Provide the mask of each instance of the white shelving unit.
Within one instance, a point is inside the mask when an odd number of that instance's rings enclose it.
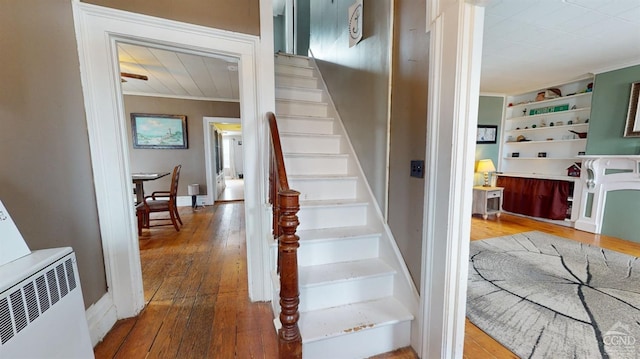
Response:
[[[538,93],[547,90],[543,89],[507,97],[505,115],[503,119],[502,143],[498,168],[501,176],[507,176],[570,181],[579,184],[578,178],[567,176],[567,168],[576,162],[580,162],[579,153],[585,151],[587,138],[573,132],[588,134],[592,92],[587,90],[588,84],[593,82],[593,77],[580,80],[554,87],[560,89],[562,96],[556,98],[535,101]],[[571,223],[577,219],[577,208],[574,204],[572,214],[567,220]],[[520,136],[524,137],[525,141],[517,141]]]

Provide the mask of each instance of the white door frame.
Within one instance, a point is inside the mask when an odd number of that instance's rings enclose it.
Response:
[[[478,109],[484,9],[475,5],[469,0],[436,0],[427,3],[427,23],[430,33],[428,122],[427,127],[426,172],[423,229],[421,293],[420,311],[421,343],[417,343],[422,358],[462,358],[463,353],[470,236],[473,171],[475,159],[475,139]]]
[[[245,209],[249,293],[251,300],[270,300],[270,286],[265,280],[268,276],[267,253],[268,220],[264,220],[266,197],[266,171],[262,159],[266,142],[265,112],[274,110],[273,51],[273,37],[269,32],[261,37],[225,31],[86,4],[74,0],[73,9],[94,180],[107,283],[107,296],[119,319],[136,315],[144,307],[144,300],[135,215],[129,199],[132,189],[124,107],[119,80],[116,45],[119,40],[166,46],[205,55],[220,54],[238,58],[242,122],[246,143],[246,173],[249,180],[245,182]],[[261,0],[261,34],[272,25],[271,0]]]
[[[204,139],[206,174],[207,193],[205,203],[211,206],[217,199],[217,190],[215,180],[212,175],[212,170],[211,166],[212,162],[211,156],[212,150],[212,146],[210,138],[210,128],[215,123],[242,123],[241,118],[208,117],[206,115],[203,119],[203,125]],[[243,153],[244,156],[251,156],[252,154]]]

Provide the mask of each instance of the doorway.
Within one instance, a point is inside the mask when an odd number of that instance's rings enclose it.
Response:
[[[272,57],[267,46],[262,46],[258,37],[205,28],[188,24],[182,24],[130,13],[92,6],[74,1],[73,8],[76,28],[84,98],[102,242],[107,274],[107,292],[101,301],[100,312],[94,317],[107,321],[134,316],[143,308],[144,302],[137,236],[131,199],[132,186],[129,165],[129,151],[124,133],[127,129],[121,90],[117,84],[120,80],[115,49],[118,41],[144,43],[175,48],[183,51],[214,55],[220,53],[237,58],[240,77],[241,112],[243,116],[245,153],[252,164],[245,169],[247,195],[246,226],[248,263],[253,263],[249,269],[249,295],[252,300],[265,300],[271,296],[267,284],[267,264],[264,259],[268,249],[265,241],[253,243],[252,238],[264,238],[265,218],[260,204],[265,195],[262,183],[266,182],[262,160],[262,139],[265,132],[262,115],[273,107],[273,102],[262,96],[258,99],[258,93],[273,93],[273,70],[257,59]]]
[[[205,132],[205,148],[207,183],[207,187],[213,190],[208,191],[206,201],[211,204],[222,201],[239,201],[244,200],[245,186],[245,145],[242,126],[242,120],[239,118],[203,117],[203,125]]]
[[[216,124],[216,126],[222,129],[223,174],[224,174],[225,187],[217,201],[219,202],[244,201],[244,165],[243,142],[242,134],[240,125],[240,132],[236,129],[230,129],[224,124]]]

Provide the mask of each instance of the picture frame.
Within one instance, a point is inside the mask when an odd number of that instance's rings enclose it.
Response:
[[[134,149],[188,149],[187,117],[184,115],[148,114],[142,113],[131,113],[132,140]]]
[[[497,144],[497,131],[498,125],[477,125],[477,131],[476,144]]]
[[[626,122],[625,127],[624,133],[623,137],[640,137],[640,82],[632,83]]]

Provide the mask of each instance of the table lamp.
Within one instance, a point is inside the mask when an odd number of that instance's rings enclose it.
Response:
[[[199,184],[191,184],[189,185],[188,186],[188,193],[192,198],[192,208],[196,209],[196,198],[199,193]]]
[[[484,177],[484,182],[483,186],[486,187],[490,187],[489,180],[489,172],[493,172],[497,171],[491,159],[483,159],[478,161],[478,163],[476,172],[481,173],[483,173]]]

